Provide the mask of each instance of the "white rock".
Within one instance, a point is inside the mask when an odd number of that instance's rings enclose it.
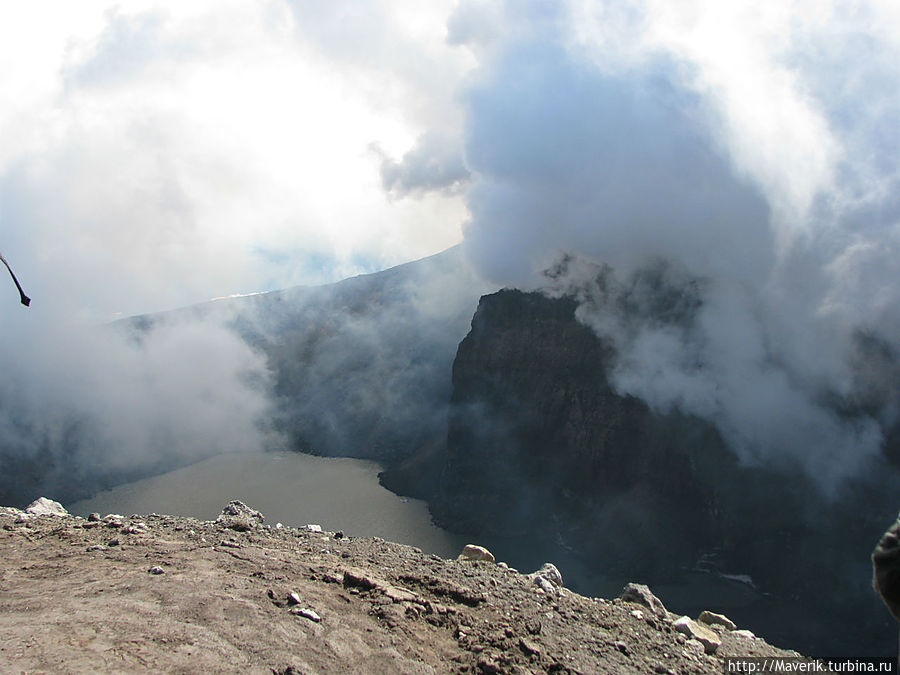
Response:
[[[291,613],[296,615],[301,616],[310,620],[317,623],[321,621],[321,617],[313,610],[309,608],[295,608],[291,610]]]
[[[66,509],[60,503],[44,497],[40,497],[25,508],[25,512],[32,515],[49,515],[62,516],[69,515]]]
[[[307,524],[301,529],[312,532],[321,533],[323,530],[321,526],[317,524]]]
[[[555,594],[556,588],[553,584],[542,576],[537,575],[532,578],[534,582],[545,594]]]
[[[721,643],[719,636],[707,627],[695,622],[687,616],[682,616],[673,623],[673,628],[680,633],[684,635],[690,640],[696,640],[702,644],[707,654],[713,654],[717,650]]]
[[[669,616],[665,607],[659,598],[652,593],[648,586],[642,584],[632,583],[627,583],[619,597],[625,601],[644,605],[660,618],[665,619]]]
[[[251,508],[239,500],[232,500],[225,506],[215,522],[221,526],[238,531],[249,531],[263,525],[265,517],[262,513]]]
[[[153,566],[147,571],[151,574],[157,575],[164,574],[165,570],[162,567],[158,566]]]
[[[738,627],[734,622],[724,615],[705,610],[698,616],[698,622],[712,626],[721,626],[729,631],[733,631]]]
[[[458,557],[458,560],[482,560],[490,562],[495,562],[495,557],[487,548],[477,545],[471,544],[467,544],[461,553]]]
[[[756,637],[754,633],[749,630],[743,629],[739,629],[731,632],[730,634],[733,636],[748,639],[755,639]]]
[[[545,563],[535,574],[540,575],[551,583],[558,587],[563,586],[563,579],[561,574],[557,567],[551,563]]]

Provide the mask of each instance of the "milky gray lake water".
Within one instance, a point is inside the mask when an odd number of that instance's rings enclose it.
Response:
[[[379,466],[372,462],[346,458],[326,458],[288,451],[281,452],[230,453],[213,457],[187,467],[106,490],[89,499],[66,505],[71,513],[84,516],[92,512],[130,514],[163,513],[213,520],[230,500],[237,499],[262,512],[268,524],[282,523],[293,527],[316,523],[329,531],[343,530],[349,536],[375,536],[420,547],[425,551],[447,557],[455,557],[465,542],[464,537],[451,534],[433,525],[424,502],[400,497],[380,486],[377,477]]]

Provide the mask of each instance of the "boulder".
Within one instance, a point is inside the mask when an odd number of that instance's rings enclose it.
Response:
[[[623,589],[619,597],[624,601],[640,604],[648,608],[657,616],[664,619],[668,617],[668,612],[661,600],[651,592],[648,586],[642,584],[632,583],[628,583]]]
[[[534,575],[539,575],[557,587],[563,587],[563,579],[561,574],[557,567],[551,563],[544,563],[542,566]]]
[[[538,586],[544,593],[549,595],[553,595],[557,592],[557,587],[556,587],[546,579],[540,575],[534,575],[533,580],[534,584]]]
[[[491,562],[495,562],[495,556],[487,549],[481,546],[472,544],[467,544],[461,553],[458,557],[458,560],[481,560]]]
[[[694,621],[686,616],[682,616],[673,623],[673,628],[677,631],[683,634],[690,640],[695,640],[701,644],[707,654],[714,654],[721,644],[721,640],[717,634],[708,628]]]
[[[249,507],[236,499],[228,503],[216,520],[216,523],[230,529],[238,531],[248,531],[262,525],[264,520],[263,514]]]
[[[45,515],[65,516],[69,515],[66,509],[59,503],[44,497],[40,497],[25,508],[25,512],[29,514],[38,516]]]
[[[734,622],[724,615],[705,610],[698,616],[698,622],[704,624],[712,626],[721,626],[729,631],[733,631],[737,629],[737,626]]]
[[[545,563],[539,570],[529,575],[533,583],[539,587],[545,593],[551,595],[562,595],[562,576],[557,567],[551,563]]]

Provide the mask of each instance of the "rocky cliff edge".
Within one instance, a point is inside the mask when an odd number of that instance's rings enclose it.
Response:
[[[0,507],[0,555],[4,561],[0,586],[0,671],[6,672],[401,673],[722,673],[724,658],[731,656],[793,656],[709,614],[702,622],[670,614],[648,589],[633,584],[618,600],[587,598],[568,590],[552,565],[528,576],[489,560],[445,560],[411,547],[372,538],[352,538],[313,526],[297,529],[265,524],[263,515],[235,501],[214,522],[164,515],[74,517],[47,499],[24,510]]]

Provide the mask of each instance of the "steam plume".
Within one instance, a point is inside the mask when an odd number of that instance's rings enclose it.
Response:
[[[471,45],[481,64],[467,91],[466,158],[472,174],[467,200],[471,215],[464,237],[469,257],[486,277],[503,284],[536,287],[547,282],[539,275],[569,251],[586,263],[569,264],[553,284],[583,297],[579,317],[618,347],[614,385],[662,410],[677,408],[714,422],[743,460],[804,468],[830,490],[877,458],[885,432],[894,424],[896,393],[872,376],[875,352],[889,365],[900,348],[897,247],[900,227],[900,137],[895,133],[900,104],[896,94],[900,41],[890,28],[890,8],[875,2],[856,3],[853,13],[835,3],[813,17],[798,3],[788,3],[783,11],[747,3],[736,13],[715,3],[693,2],[690,11],[675,12],[664,3],[570,3],[552,8],[536,1],[517,13],[501,3],[490,4],[500,23],[495,30],[462,31],[478,2],[460,5],[453,40]],[[690,312],[651,311],[661,297],[676,298],[694,294]]]

